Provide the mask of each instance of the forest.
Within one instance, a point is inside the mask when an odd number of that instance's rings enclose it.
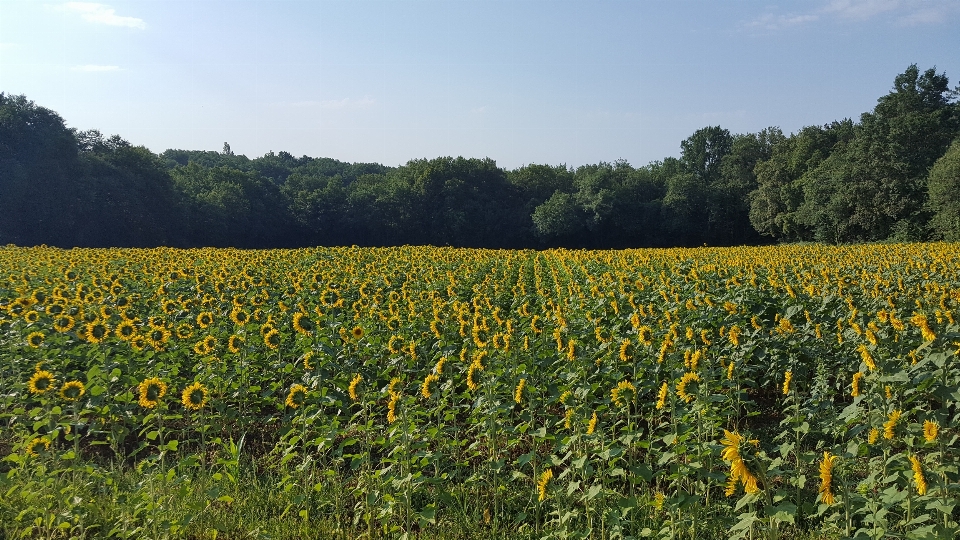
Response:
[[[93,247],[203,246],[253,248],[419,245],[497,248],[603,248],[748,245],[806,241],[836,243],[883,241],[960,240],[960,87],[951,90],[946,74],[912,65],[894,79],[893,88],[857,120],[846,118],[823,126],[811,125],[787,135],[774,126],[755,133],[735,134],[719,126],[704,127],[680,142],[680,155],[635,168],[624,160],[579,166],[531,164],[507,171],[488,158],[443,157],[411,160],[398,167],[270,152],[256,159],[233,153],[225,142],[221,152],[169,149],[157,154],[117,136],[69,128],[58,114],[22,96],[0,93],[0,244]]]

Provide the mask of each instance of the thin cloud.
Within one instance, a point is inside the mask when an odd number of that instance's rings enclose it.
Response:
[[[900,0],[832,0],[829,4],[823,8],[823,12],[836,14],[845,18],[864,20],[871,18],[882,13],[898,9],[902,3]]]
[[[910,0],[829,0],[818,8],[805,13],[790,13],[786,14],[766,13],[743,24],[747,28],[770,30],[778,30],[820,21],[841,20],[865,21],[886,14],[896,14],[900,23],[910,25],[939,23],[945,21],[950,3],[946,2]]]
[[[819,16],[815,14],[795,15],[776,15],[768,13],[763,15],[745,24],[747,27],[771,30],[775,30],[798,25],[818,20]]]
[[[287,103],[286,105],[299,108],[318,108],[335,110],[358,109],[366,109],[371,107],[376,104],[376,100],[372,98],[366,97],[360,99],[347,97],[335,100],[307,100]],[[282,102],[277,105],[284,105]]]
[[[116,14],[116,10],[107,5],[103,4],[86,2],[68,2],[61,7],[62,10],[73,13],[78,13],[84,21],[113,26],[118,26],[141,29],[146,27],[145,22],[140,18],[125,16],[120,16]]]
[[[947,18],[948,14],[948,9],[944,6],[936,6],[934,7],[925,7],[907,15],[900,20],[901,23],[908,26],[924,24],[936,24],[944,22]]]
[[[113,65],[79,65],[71,67],[71,71],[78,72],[105,72],[120,71],[120,67]]]

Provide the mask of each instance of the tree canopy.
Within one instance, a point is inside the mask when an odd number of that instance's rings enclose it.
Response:
[[[894,78],[893,88],[857,120],[844,119],[821,126],[808,126],[786,136],[775,126],[756,133],[735,134],[719,126],[704,126],[679,143],[680,155],[635,168],[624,160],[579,166],[532,164],[506,171],[489,158],[446,157],[414,159],[399,167],[270,152],[255,159],[235,154],[225,142],[221,152],[169,149],[157,155],[118,136],[70,129],[58,114],[21,96],[0,94],[0,243],[70,246],[185,246],[288,247],[314,245],[382,245],[423,244],[502,248],[539,248],[559,246],[585,248],[754,244],[775,241],[847,242],[885,240],[960,239],[960,106],[945,74],[912,65]]]

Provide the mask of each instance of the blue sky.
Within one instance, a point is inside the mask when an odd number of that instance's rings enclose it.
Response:
[[[579,165],[624,159],[637,166],[679,153],[679,142],[703,126],[719,125],[739,134],[777,125],[787,132],[868,112],[910,63],[947,73],[954,87],[960,79],[960,3],[953,0],[668,1],[438,0],[108,1],[104,3],[0,0],[0,91],[22,95],[59,113],[70,127],[116,133],[157,153],[169,148],[220,150],[226,140],[235,152],[255,157],[271,151],[391,165],[440,156],[489,157],[508,169],[531,163]]]

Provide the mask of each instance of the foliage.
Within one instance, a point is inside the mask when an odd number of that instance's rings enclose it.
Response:
[[[290,250],[0,248],[0,529],[6,537],[229,537],[616,538],[950,538],[960,534],[958,446],[960,245],[943,243],[603,251],[516,251],[439,248],[321,248]]]
[[[951,238],[958,206],[942,170],[933,176],[933,167],[960,133],[960,107],[945,75],[911,65],[894,79],[893,89],[870,112],[823,126],[809,126],[787,136],[774,126],[756,133],[734,134],[720,126],[703,127],[680,142],[680,156],[635,167],[623,160],[579,166],[531,164],[507,171],[488,158],[443,157],[411,160],[397,167],[271,152],[254,159],[235,154],[226,142],[221,152],[168,149],[157,156],[114,135],[106,138],[98,132],[67,129],[60,116],[19,96],[0,95],[0,244],[73,246],[224,246],[260,248],[324,245],[443,245],[485,248],[609,248],[760,244],[771,241],[815,241],[837,243],[886,240],[905,241]]]

